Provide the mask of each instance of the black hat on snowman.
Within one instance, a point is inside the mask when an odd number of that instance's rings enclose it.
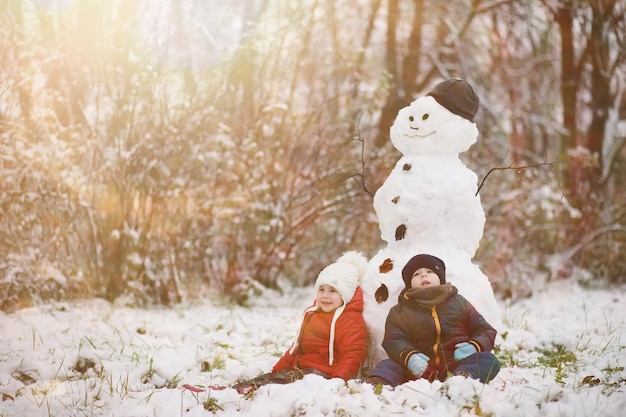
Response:
[[[427,268],[431,270],[439,277],[441,286],[446,283],[445,263],[437,257],[427,254],[418,254],[409,260],[402,271],[402,277],[406,287],[411,288],[411,282],[414,272],[421,268]]]
[[[458,78],[449,78],[436,85],[427,95],[432,97],[441,105],[453,113],[465,118],[472,122],[479,108],[479,100],[470,84],[463,80]]]

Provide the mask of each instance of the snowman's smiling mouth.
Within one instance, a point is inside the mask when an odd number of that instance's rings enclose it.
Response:
[[[405,134],[404,136],[408,138],[413,138],[418,137],[422,138],[427,137],[436,133],[436,131],[432,131],[432,132],[425,134]]]

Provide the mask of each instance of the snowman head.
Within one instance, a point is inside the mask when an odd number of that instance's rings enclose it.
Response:
[[[479,105],[479,101],[472,88],[467,82],[456,78],[451,78],[440,83],[430,92],[425,96],[419,98],[406,107],[400,110],[390,130],[391,142],[403,155],[456,154],[468,150],[470,146],[476,142],[478,131],[473,121]]]

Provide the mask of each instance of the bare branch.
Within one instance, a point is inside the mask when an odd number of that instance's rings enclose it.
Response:
[[[365,141],[361,135],[360,124],[360,114],[357,119],[356,128],[357,128],[358,136],[354,140],[361,142],[361,170],[360,174],[355,174],[352,176],[356,181],[360,183],[364,191],[373,198],[374,194],[367,189],[365,181]]]
[[[545,166],[552,167],[557,166],[561,164],[568,164],[567,162],[559,161],[549,162],[545,161],[541,163],[521,166],[515,166],[512,164],[506,167],[501,167],[499,166],[506,157],[506,154],[502,161],[497,166],[490,169],[485,176],[481,182],[477,190],[475,195],[478,195],[489,175],[495,171],[513,170],[520,171],[526,169],[535,168]]]

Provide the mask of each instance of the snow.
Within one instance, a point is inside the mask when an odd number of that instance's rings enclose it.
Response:
[[[4,336],[0,342],[0,417],[37,416],[212,416],[248,415],[253,416],[358,416],[405,415],[452,416],[491,415],[501,417],[543,416],[548,417],[621,416],[626,405],[626,348],[625,344],[626,318],[623,307],[626,298],[624,289],[584,289],[573,279],[551,282],[539,294],[512,304],[502,302],[504,323],[496,341],[496,352],[503,361],[503,369],[488,385],[456,375],[444,382],[413,381],[395,388],[375,387],[357,380],[324,379],[314,374],[288,385],[268,385],[245,397],[230,388],[214,389],[269,370],[295,336],[302,312],[314,299],[314,288],[295,289],[283,296],[268,291],[245,307],[235,307],[216,301],[166,308],[138,309],[114,305],[101,300],[43,305],[0,316],[0,331]],[[549,364],[549,352],[560,352],[559,347],[575,356]],[[185,384],[200,391],[196,393],[186,388]]]
[[[265,290],[247,306],[234,306],[217,299],[181,304],[171,308],[140,309],[98,300],[46,304],[0,316],[0,417],[101,416],[129,417],[222,416],[350,416],[375,417],[384,415],[445,417],[449,416],[548,417],[621,416],[626,405],[625,289],[601,289],[584,287],[573,277],[535,288],[534,296],[515,303],[497,302],[487,278],[471,260],[481,238],[485,218],[476,189],[476,176],[457,157],[477,139],[475,124],[451,114],[429,97],[422,97],[400,112],[392,132],[392,143],[404,154],[375,197],[375,209],[387,246],[370,259],[362,285],[366,301],[364,314],[373,339],[381,340],[385,317],[404,283],[399,276],[405,262],[419,252],[435,254],[446,262],[448,278],[499,331],[495,351],[502,363],[502,370],[488,385],[456,375],[443,382],[412,381],[395,388],[370,385],[359,380],[326,379],[312,374],[289,385],[267,385],[244,397],[228,386],[238,380],[268,372],[294,340],[304,309],[312,304],[315,293],[313,287],[288,289],[284,295]],[[373,298],[382,281],[389,287],[389,298],[383,303],[376,303]],[[41,274],[61,282],[65,278],[44,265]],[[407,238],[396,240],[396,231],[405,229]],[[414,131],[428,132],[418,138]]]

